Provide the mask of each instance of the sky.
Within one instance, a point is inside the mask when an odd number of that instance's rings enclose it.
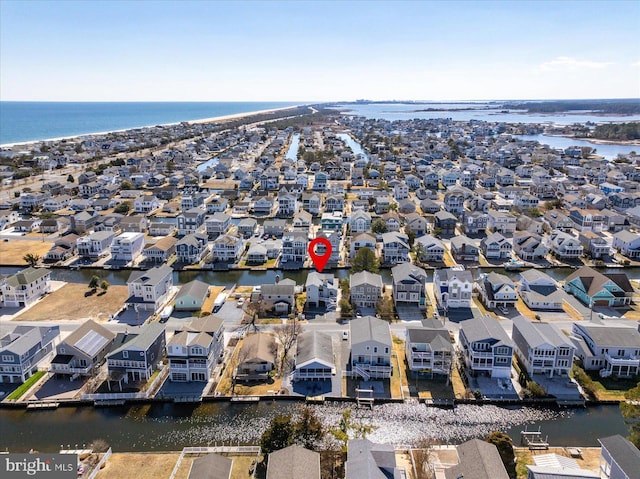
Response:
[[[0,101],[345,101],[359,99],[382,100],[446,100],[640,98],[640,1],[450,1],[353,1],[231,1],[46,1],[0,0]]]

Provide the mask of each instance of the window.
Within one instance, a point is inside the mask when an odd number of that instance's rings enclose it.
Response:
[[[3,355],[2,357],[2,361],[5,362],[13,362],[13,356],[9,355]]]
[[[129,357],[128,355],[128,351],[123,351],[123,358],[127,358]]]

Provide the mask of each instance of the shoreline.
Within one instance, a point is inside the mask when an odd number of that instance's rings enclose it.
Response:
[[[27,146],[39,143],[56,142],[60,142],[63,140],[73,140],[81,138],[105,135],[113,133],[119,133],[133,130],[158,127],[173,126],[183,123],[194,124],[199,124],[228,121],[254,115],[270,113],[292,109],[304,106],[304,104],[297,104],[285,107],[224,115],[200,119],[186,120],[178,122],[163,123],[151,125],[137,126],[121,129],[98,132],[85,133],[61,137],[35,140],[18,141],[18,142],[0,144],[0,148],[12,148],[16,146]]]
[[[569,135],[553,134],[544,134],[545,136],[556,137],[568,138],[573,140],[584,141],[598,145],[612,145],[635,146],[640,146],[640,140],[609,140],[599,139],[587,137],[578,137]]]

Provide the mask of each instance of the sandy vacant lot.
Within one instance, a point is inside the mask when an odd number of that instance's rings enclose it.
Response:
[[[107,462],[105,467],[97,474],[97,479],[127,478],[144,479],[149,479],[168,478],[170,475],[179,457],[179,453],[151,453],[147,454],[141,453],[114,453]]]
[[[17,265],[22,266],[27,264],[22,258],[28,253],[36,254],[42,257],[52,248],[52,243],[39,240],[8,239],[10,241],[0,241],[0,264],[7,265]]]
[[[22,314],[18,315],[15,319],[22,321],[57,320],[75,320],[89,318],[99,321],[107,321],[110,314],[116,313],[123,305],[128,296],[128,290],[126,286],[110,286],[106,294],[100,295],[100,288],[92,295],[85,297],[85,293],[90,291],[86,284],[80,283],[68,283],[60,289],[52,293]]]

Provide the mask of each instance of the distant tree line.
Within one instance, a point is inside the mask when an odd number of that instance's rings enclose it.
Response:
[[[528,102],[516,103],[508,103],[503,106],[514,109],[523,109],[533,113],[553,113],[571,111],[595,111],[599,113],[614,114],[636,114],[640,113],[640,101],[636,99],[630,99],[626,100],[583,100],[561,101]]]
[[[629,122],[627,123],[618,123],[597,125],[590,136],[593,138],[607,140],[633,140],[640,139],[640,122]]]

